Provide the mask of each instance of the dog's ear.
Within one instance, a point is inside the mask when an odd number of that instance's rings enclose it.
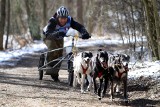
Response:
[[[103,51],[105,52],[103,53],[108,54],[106,50]]]
[[[113,56],[113,60],[115,60],[115,56]]]
[[[97,54],[97,59],[100,55],[100,51],[98,51]]]
[[[99,53],[97,53],[97,59],[99,57]]]
[[[84,52],[82,52],[81,56],[83,59],[84,56]]]
[[[104,51],[105,55],[107,55],[108,57],[108,55],[107,51]]]
[[[119,57],[118,60],[118,62],[121,62],[121,57]]]
[[[92,58],[93,56],[92,52],[89,52],[89,57]]]
[[[127,62],[125,66],[128,67],[128,63]]]
[[[108,59],[108,53],[105,51],[104,50],[105,56],[108,62],[109,57]]]
[[[114,67],[116,71],[119,71],[118,67],[115,65]]]
[[[113,77],[114,74],[114,70],[115,72],[114,68],[110,66],[108,70],[108,71]]]
[[[98,53],[100,51],[102,51],[102,49],[98,49]]]
[[[117,54],[118,57],[120,57],[120,54]]]

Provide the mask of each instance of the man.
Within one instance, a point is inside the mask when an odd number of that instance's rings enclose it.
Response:
[[[47,26],[44,28],[43,32],[44,36],[45,34],[44,41],[47,46],[49,50],[57,49],[58,48],[62,48],[63,46],[63,38],[66,34],[70,27],[80,32],[81,34],[81,38],[84,39],[88,39],[90,38],[89,34],[85,28],[84,26],[79,23],[75,21],[74,20],[69,14],[68,9],[63,6],[61,6],[57,11],[53,17],[51,18],[50,19]],[[63,53],[63,50],[58,50],[60,51],[51,52],[53,53],[48,53],[47,58],[47,60],[48,62],[60,57],[62,57]],[[48,70],[46,73],[47,75],[51,75],[51,76],[55,81],[59,81],[58,76],[59,76],[58,74],[59,70],[58,69],[53,71],[53,70],[49,72]],[[43,66],[44,62],[44,56],[41,56],[40,60],[39,67]],[[49,65],[49,66],[53,67],[57,62],[54,62]],[[59,68],[61,64],[59,64],[58,66]],[[40,79],[42,79],[41,77]]]

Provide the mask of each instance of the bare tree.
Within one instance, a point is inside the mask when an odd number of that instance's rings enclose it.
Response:
[[[45,26],[47,21],[47,5],[46,0],[42,0],[43,10],[43,26]]]
[[[77,18],[80,23],[83,24],[83,0],[77,0]]]
[[[5,25],[5,21],[6,13],[5,15],[6,5],[6,0],[1,0],[1,12],[0,25],[0,50],[3,50],[3,38]]]
[[[156,3],[156,1],[144,0],[143,1],[145,9],[146,17],[147,21],[146,19],[146,28],[149,41],[149,44],[152,50],[153,54],[154,57],[159,60],[160,58],[160,52],[159,48],[160,50],[160,45],[157,40],[159,37],[159,26],[160,28],[159,23],[158,17],[159,19]]]
[[[8,14],[7,19],[7,32],[6,37],[7,35],[6,39],[5,44],[5,49],[7,49],[8,41],[9,34],[10,28],[10,0],[8,0],[7,5],[7,16]]]
[[[27,14],[28,16],[28,24],[31,35],[34,40],[36,39],[40,39],[40,26],[38,21],[38,17],[37,16],[35,7],[36,3],[35,0],[25,0]]]

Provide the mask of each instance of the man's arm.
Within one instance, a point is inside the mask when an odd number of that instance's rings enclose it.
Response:
[[[53,18],[51,18],[48,23],[47,28],[45,34],[46,36],[50,35],[55,31],[56,25],[56,20]]]
[[[83,25],[73,20],[75,19],[71,18],[71,27],[76,30],[80,32],[82,36],[82,39],[89,39],[90,38],[89,34]]]
[[[71,27],[76,30],[80,32],[81,34],[81,29],[85,27],[81,24],[73,20],[75,19],[71,18]]]
[[[55,30],[56,28],[57,23],[56,20],[57,19],[51,18],[48,23],[45,35],[46,35],[46,39],[53,39],[51,38],[57,39],[61,38],[62,35],[65,35],[65,33],[60,31],[57,31]]]

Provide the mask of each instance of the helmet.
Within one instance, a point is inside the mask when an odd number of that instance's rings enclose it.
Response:
[[[63,6],[61,6],[57,11],[57,16],[60,17],[68,17],[69,16],[69,12],[68,12],[67,8],[66,8]]]

